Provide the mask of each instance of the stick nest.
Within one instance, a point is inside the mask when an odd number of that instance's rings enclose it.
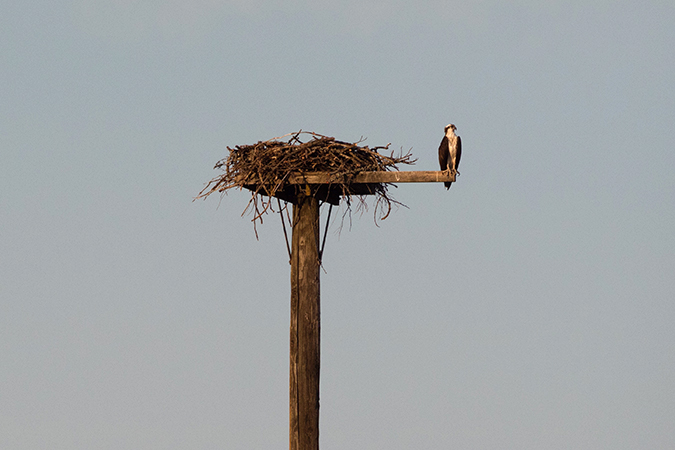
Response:
[[[342,176],[343,182],[313,187],[312,193],[324,201],[346,200],[348,207],[352,204],[352,196],[357,196],[361,205],[365,205],[365,195],[348,182],[353,176],[362,171],[385,171],[398,170],[398,164],[415,164],[410,152],[395,157],[393,150],[388,156],[378,151],[388,151],[390,144],[382,147],[374,147],[362,146],[363,139],[355,143],[349,143],[315,133],[301,131],[251,145],[239,145],[234,148],[227,147],[229,151],[228,157],[216,163],[214,168],[225,172],[209,181],[196,198],[205,198],[215,192],[224,193],[233,188],[246,188],[252,190],[252,198],[244,213],[253,205],[254,216],[252,221],[262,220],[262,215],[271,209],[271,197],[275,196],[287,201],[294,201],[302,190],[306,191],[307,187],[287,184],[290,174],[302,174],[312,172],[326,172]],[[375,195],[376,199],[375,214],[382,212],[380,220],[386,218],[390,211],[392,204],[401,204],[390,196],[387,190],[387,183],[367,184],[368,194]]]

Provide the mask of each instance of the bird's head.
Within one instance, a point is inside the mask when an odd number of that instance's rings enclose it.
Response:
[[[445,132],[447,135],[448,131],[449,130],[456,131],[457,128],[456,127],[454,124],[448,124],[445,128]]]

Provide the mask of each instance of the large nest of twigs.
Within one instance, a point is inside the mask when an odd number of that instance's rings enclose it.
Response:
[[[246,188],[252,191],[252,199],[244,212],[253,206],[254,222],[272,208],[272,197],[295,203],[300,195],[312,195],[325,202],[336,204],[342,199],[350,206],[355,195],[365,207],[364,195],[374,195],[376,200],[375,213],[381,212],[380,219],[386,218],[393,204],[399,204],[387,192],[387,183],[353,184],[349,182],[358,172],[398,170],[397,164],[415,164],[410,152],[396,156],[388,151],[389,145],[371,148],[361,144],[363,140],[353,143],[345,142],[315,133],[302,131],[250,145],[240,145],[230,148],[228,157],[218,162],[214,168],[224,172],[210,181],[196,198],[204,198],[215,192],[223,193],[233,188]],[[314,172],[327,172],[335,176],[336,182],[319,185],[290,184],[289,179],[293,176],[308,174]],[[390,155],[379,153],[386,150]]]

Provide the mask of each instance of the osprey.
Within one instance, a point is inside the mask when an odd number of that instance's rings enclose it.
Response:
[[[454,124],[450,124],[445,127],[445,134],[439,147],[439,163],[442,171],[447,171],[452,174],[459,175],[458,168],[460,162],[462,146],[460,137],[455,134],[456,127]],[[451,187],[452,182],[445,182],[444,184],[447,190]]]

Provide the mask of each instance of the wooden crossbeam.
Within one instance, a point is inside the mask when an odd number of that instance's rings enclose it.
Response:
[[[393,183],[432,182],[456,182],[456,175],[442,171],[370,171],[368,172],[361,172],[352,177],[341,174],[332,174],[328,172],[313,172],[302,174],[295,174],[290,176],[287,181],[290,184],[330,184],[347,182],[352,184]]]

